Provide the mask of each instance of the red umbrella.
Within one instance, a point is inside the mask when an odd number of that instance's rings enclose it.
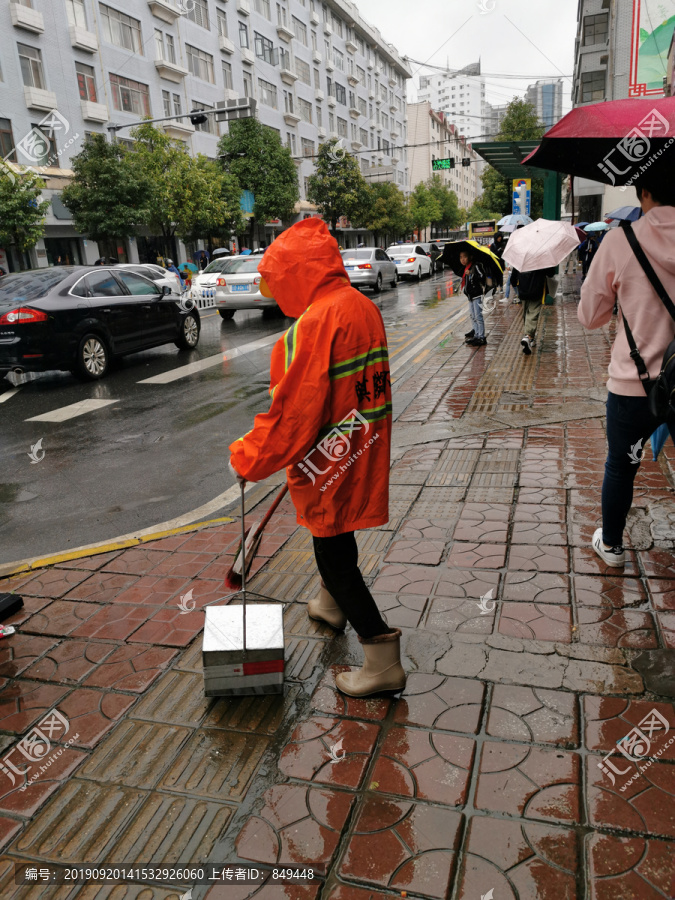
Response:
[[[604,102],[576,108],[566,115],[543,136],[540,146],[523,160],[523,164],[565,173],[613,185],[630,185],[641,174],[648,173],[670,179],[675,161],[675,98],[652,99],[632,99]]]
[[[579,238],[580,242],[583,243],[587,238],[587,236],[583,229],[575,225],[575,229]]]

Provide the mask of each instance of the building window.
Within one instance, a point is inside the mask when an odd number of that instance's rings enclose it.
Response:
[[[332,21],[332,25],[333,29],[337,35],[341,38],[343,37],[343,23],[341,19],[334,14],[331,14]]]
[[[249,38],[248,28],[246,24],[242,22],[239,22],[239,31],[240,47],[248,49],[250,47]]]
[[[298,112],[302,120],[312,125],[312,104],[308,101],[299,97],[298,102]]]
[[[312,82],[311,79],[311,70],[309,65],[303,60],[296,58],[295,63],[295,71],[301,81],[311,87]]]
[[[279,56],[279,64],[281,69],[284,70],[293,71],[293,67],[291,53],[283,48],[279,48],[278,54]],[[274,51],[273,53],[273,61],[274,59]]]
[[[333,113],[329,111],[328,118],[328,129],[331,137],[335,134],[335,117]]]
[[[363,38],[359,37],[357,37],[357,44],[360,55],[364,55],[365,51],[365,46]]]
[[[193,0],[192,5],[185,4],[187,11],[187,17],[192,21],[206,29],[210,29],[210,24],[207,0]]]
[[[366,148],[368,144],[368,133],[366,129],[360,129],[359,133],[359,137],[361,144]]]
[[[181,98],[179,94],[173,93],[172,97],[173,103],[173,115],[178,115],[182,113],[182,107]]]
[[[258,80],[259,98],[261,104],[269,106],[275,109],[278,109],[277,86],[259,78]]]
[[[58,168],[59,162],[59,155],[55,139],[53,134],[42,130],[37,123],[32,123],[31,127],[33,132],[37,132],[42,136],[44,143],[45,151],[36,161],[38,165]],[[39,142],[34,145],[33,152],[41,146]]]
[[[357,103],[358,101],[358,107],[360,115],[365,116],[367,115],[367,104],[364,98],[359,97]]]
[[[288,28],[288,18],[287,11],[285,7],[278,3],[277,4],[277,23],[279,27]]]
[[[321,80],[320,71],[318,68],[314,68],[314,86],[316,90],[321,90]]]
[[[316,124],[319,128],[323,127],[322,122],[322,110],[321,108],[318,104],[316,107]]]
[[[254,0],[254,8],[257,13],[262,15],[270,21],[271,21],[271,13],[270,0]]]
[[[297,151],[296,136],[293,132],[287,132],[287,137],[286,144],[292,155],[296,155]]]
[[[0,118],[0,155],[4,159],[9,159],[16,162],[16,155],[14,145],[11,123],[10,119]]]
[[[305,46],[307,46],[307,26],[295,17],[293,17],[292,20],[293,25],[293,29],[296,39]]]
[[[344,54],[336,48],[333,48],[333,61],[335,68],[341,71],[344,71]]]
[[[348,125],[347,121],[339,117],[337,119],[337,132],[340,137],[348,138]]]
[[[75,67],[76,69],[80,99],[88,101],[97,102],[97,95],[95,77],[95,71],[93,67],[76,61]]]
[[[233,90],[232,66],[228,61],[223,61],[222,64],[223,80],[225,89]]]
[[[174,64],[176,63],[175,41],[173,36],[169,34],[164,34],[160,29],[155,29],[156,51],[158,60],[164,60]]]
[[[68,25],[87,28],[87,24],[84,5],[84,0],[66,0],[66,6]]]
[[[228,36],[227,21],[226,12],[217,7],[216,11],[217,19],[217,28],[219,36],[227,38]]]
[[[163,108],[164,116],[172,116],[171,96],[169,91],[163,90],[162,91]]]
[[[207,115],[204,123],[195,125],[196,130],[204,133],[213,134],[217,134],[217,125],[215,121],[215,116]],[[192,110],[196,111],[201,110],[211,110],[215,107],[197,101],[193,101],[192,106]]]
[[[365,87],[366,85],[366,72],[362,67],[358,66],[356,70],[358,79],[360,84]]]
[[[292,93],[288,91],[284,91],[284,107],[286,113],[294,114],[294,97]]]
[[[583,24],[584,29],[583,40],[583,46],[606,43],[608,36],[608,28],[609,16],[607,12],[602,14],[590,15],[584,17]]]
[[[251,75],[247,73],[243,73],[243,96],[247,98],[254,98],[253,87],[253,81]]]
[[[111,73],[110,79],[113,101],[113,105],[116,110],[133,113],[143,116],[151,116],[151,111],[148,86],[130,79]]]
[[[19,43],[17,44],[24,85],[30,87],[45,89],[45,85],[41,51],[38,49],[28,45]]]
[[[301,138],[301,143],[302,155],[305,157],[313,157],[315,153],[315,145],[313,141],[305,138]]]
[[[143,47],[140,21],[110,7],[100,4],[104,35],[107,41],[113,44],[143,55]]]
[[[582,73],[581,78],[581,102],[584,103],[599,100],[603,100],[605,96],[605,85],[606,73],[603,69],[598,71]]]
[[[334,95],[337,101],[342,105],[346,105],[347,99],[346,92],[346,88],[342,85],[336,82],[334,84]]]
[[[272,41],[260,34],[256,32],[254,34],[255,56],[272,65],[275,65],[274,54],[274,47]]]
[[[215,83],[213,57],[209,54],[190,45],[186,44],[186,49],[189,71],[195,76],[211,83]]]

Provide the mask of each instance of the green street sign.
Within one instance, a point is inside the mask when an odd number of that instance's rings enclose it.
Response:
[[[432,171],[439,171],[451,169],[455,168],[455,162],[454,158],[448,158],[446,159],[438,159],[432,160]]]

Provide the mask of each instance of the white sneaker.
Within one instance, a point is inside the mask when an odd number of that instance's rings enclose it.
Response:
[[[602,528],[598,528],[594,533],[592,541],[592,547],[599,557],[608,565],[614,567],[623,567],[625,564],[625,551],[622,545],[616,546],[608,549],[603,542],[602,537]]]
[[[521,346],[525,355],[531,355],[532,349],[531,350],[532,345],[531,338],[526,334],[521,341]]]

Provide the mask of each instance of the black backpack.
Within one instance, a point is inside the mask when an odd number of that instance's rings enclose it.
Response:
[[[640,354],[622,309],[622,317],[631,357],[635,363],[642,384],[648,399],[649,410],[660,425],[675,418],[675,337],[669,344],[664,355],[660,372],[656,379],[650,379],[648,370]],[[650,282],[675,323],[675,307],[639,243],[630,222],[622,221],[621,226],[634,253]]]

